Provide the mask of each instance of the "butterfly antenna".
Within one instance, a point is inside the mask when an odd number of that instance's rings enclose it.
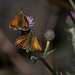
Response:
[[[23,11],[23,8],[21,6],[21,11]]]

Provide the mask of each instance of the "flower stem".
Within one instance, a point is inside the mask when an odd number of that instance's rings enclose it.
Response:
[[[50,41],[47,41],[46,47],[44,53],[43,58],[44,58],[47,51],[48,50]]]
[[[44,58],[41,58],[40,60],[50,71],[54,74],[52,75],[57,75],[56,71],[46,62]]]
[[[75,11],[75,6],[73,0],[69,0],[69,1]]]

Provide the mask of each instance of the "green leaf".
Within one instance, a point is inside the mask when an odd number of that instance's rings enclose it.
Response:
[[[67,73],[66,71],[67,75],[75,75],[75,74],[72,74],[68,72]]]
[[[72,43],[73,43],[73,40],[69,39],[69,42]]]
[[[55,51],[55,48],[54,50],[47,52],[44,58],[48,57],[47,56]]]
[[[70,44],[71,43],[75,43],[75,40],[73,40],[69,39]]]
[[[65,29],[65,31],[70,33],[71,32],[67,29]]]

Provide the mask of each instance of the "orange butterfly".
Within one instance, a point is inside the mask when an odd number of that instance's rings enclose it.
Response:
[[[20,37],[16,40],[16,45],[18,48],[23,47],[21,48],[26,49],[26,52],[29,52],[30,50],[37,51],[35,50],[42,51],[42,49],[37,39],[32,32],[31,30],[30,33],[26,36],[24,35]]]
[[[12,22],[10,23],[9,28],[10,28],[14,30],[21,30],[25,31],[29,29],[29,24],[27,19],[24,15],[23,11],[20,11],[20,12]]]

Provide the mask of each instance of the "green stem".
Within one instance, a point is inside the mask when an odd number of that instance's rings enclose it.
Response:
[[[44,53],[43,58],[44,58],[47,51],[48,50],[50,41],[47,41],[46,47]]]
[[[69,1],[75,11],[75,5],[73,1],[74,0],[69,0]]]
[[[40,59],[40,60],[52,73],[54,74],[52,75],[57,75],[56,71],[46,62],[44,58]]]

